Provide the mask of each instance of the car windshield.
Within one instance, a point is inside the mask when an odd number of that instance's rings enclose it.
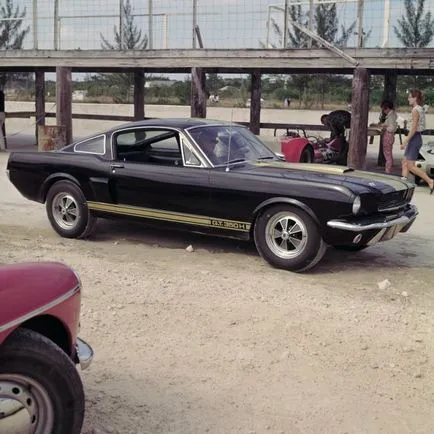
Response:
[[[248,129],[237,125],[228,126],[222,125],[209,125],[190,129],[189,132],[194,140],[211,162],[215,166],[231,164],[248,161],[255,161],[263,159],[277,159],[277,156],[269,149]]]

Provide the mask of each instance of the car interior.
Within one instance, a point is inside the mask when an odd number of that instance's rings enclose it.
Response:
[[[180,140],[179,135],[176,131],[163,129],[142,129],[140,130],[131,130],[119,132],[114,138],[115,142],[116,155],[118,160],[143,163],[152,163],[158,165],[183,166]]]

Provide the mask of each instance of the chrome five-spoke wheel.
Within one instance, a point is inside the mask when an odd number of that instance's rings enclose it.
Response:
[[[291,204],[282,203],[278,203],[263,210],[256,219],[254,226],[254,236],[255,244],[260,255],[273,266],[293,271],[305,271],[316,265],[322,258],[326,250],[326,245],[321,235],[319,227],[312,213],[304,210]]]
[[[79,208],[75,199],[70,193],[60,192],[53,197],[52,204],[52,213],[53,217],[58,225],[63,229],[72,229],[76,225],[79,220],[80,216],[80,212]]]
[[[300,255],[307,243],[308,235],[306,227],[302,220],[295,215],[287,212],[281,212],[274,215],[268,222],[266,226],[266,242],[271,251],[277,256],[284,259],[289,259]]]

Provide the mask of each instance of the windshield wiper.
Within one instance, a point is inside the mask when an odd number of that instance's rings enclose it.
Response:
[[[247,160],[243,158],[237,158],[239,159],[235,159],[227,161],[225,164],[231,164],[235,163],[244,162]]]
[[[258,161],[261,160],[275,159],[277,157],[271,156],[265,156],[261,157],[258,157],[257,159]]]

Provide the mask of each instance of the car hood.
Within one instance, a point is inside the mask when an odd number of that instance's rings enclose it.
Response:
[[[358,194],[367,192],[388,194],[387,193],[406,190],[414,185],[409,182],[405,181],[396,176],[352,169],[345,166],[340,166],[320,164],[300,163],[294,163],[275,161],[250,163],[236,167],[230,170],[235,170],[260,177],[268,178],[273,177],[290,179],[295,181],[310,182],[340,186],[344,186]]]

